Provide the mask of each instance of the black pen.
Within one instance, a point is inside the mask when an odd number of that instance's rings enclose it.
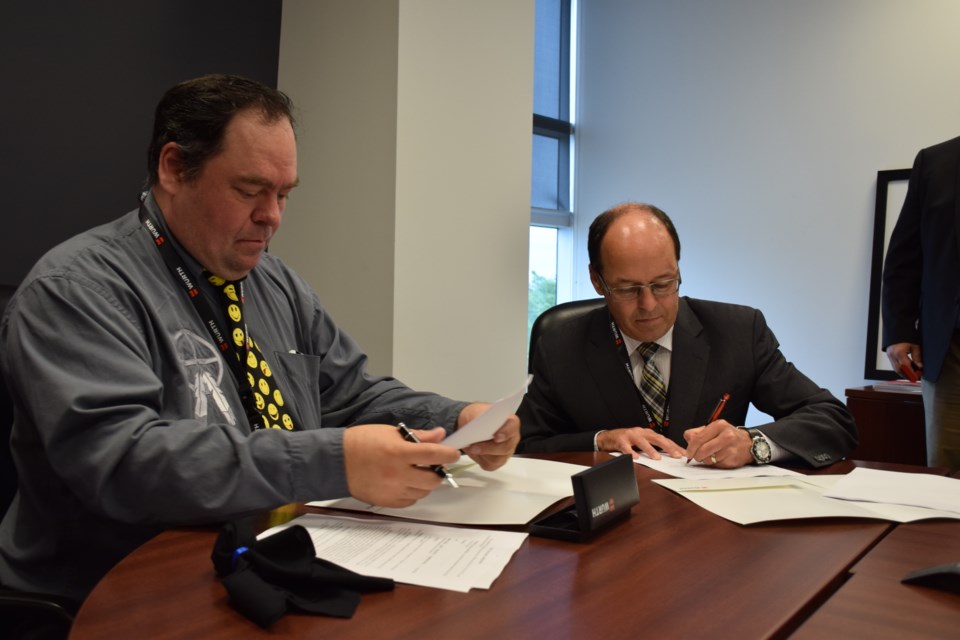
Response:
[[[429,468],[440,477],[447,482],[454,488],[460,488],[453,477],[443,465],[431,465]],[[397,425],[404,439],[410,442],[417,443],[421,442],[414,433],[402,422]]]

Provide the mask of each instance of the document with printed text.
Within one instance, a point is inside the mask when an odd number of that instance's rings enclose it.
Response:
[[[462,592],[475,588],[488,589],[527,537],[527,533],[457,528],[388,520],[361,519],[313,514],[307,514],[266,531],[257,538],[266,537],[290,526],[301,525],[309,532],[318,557],[363,575],[390,578],[398,582]]]

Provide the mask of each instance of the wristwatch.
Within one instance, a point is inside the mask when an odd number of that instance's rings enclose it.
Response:
[[[771,461],[772,455],[770,444],[762,433],[755,429],[751,429],[748,433],[752,439],[752,443],[750,451],[755,463],[759,465],[767,464]]]

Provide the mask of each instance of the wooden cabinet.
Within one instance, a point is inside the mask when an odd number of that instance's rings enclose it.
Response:
[[[921,393],[875,390],[873,386],[846,388],[846,403],[857,424],[860,443],[848,458],[859,460],[898,463],[926,466],[926,448],[923,404]]]

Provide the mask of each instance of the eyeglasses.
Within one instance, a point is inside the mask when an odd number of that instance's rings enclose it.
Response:
[[[598,272],[598,278],[605,291],[615,300],[620,301],[629,301],[641,298],[644,289],[649,289],[652,294],[658,298],[666,297],[677,292],[681,283],[681,277],[650,283],[650,284],[611,288],[607,285]]]

